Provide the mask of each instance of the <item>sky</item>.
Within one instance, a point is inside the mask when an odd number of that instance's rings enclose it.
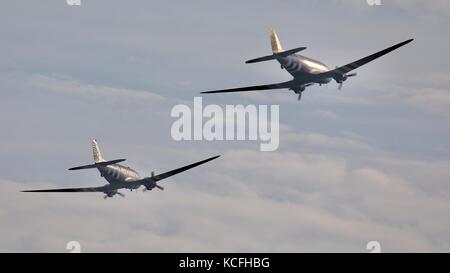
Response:
[[[283,1],[151,1],[81,0],[81,6],[68,6],[64,0],[20,1],[3,2],[0,12],[0,128],[0,252],[66,252],[67,241],[79,241],[83,252],[367,252],[366,242],[379,241],[383,252],[446,252],[450,251],[450,90],[449,33],[450,1],[382,0],[381,6],[368,6],[365,0]],[[169,133],[172,125],[171,109],[178,104],[192,105],[194,96],[205,90],[278,82],[291,79],[275,62],[244,64],[245,60],[270,54],[268,30],[275,27],[284,48],[308,47],[302,54],[319,60],[332,67],[348,63],[412,37],[414,42],[357,70],[358,76],[345,81],[342,91],[337,91],[337,83],[307,88],[299,104],[294,93],[283,90],[203,96],[203,104],[280,105],[280,147],[274,152],[261,152],[257,141],[174,141]],[[138,192],[123,191],[126,196],[104,200],[101,193],[43,194],[20,193],[26,189],[102,186],[106,183],[94,169],[70,173],[67,168],[92,162],[91,138],[97,138],[105,159],[128,158],[126,163],[145,175],[163,172],[216,155],[222,155],[219,159],[163,181],[164,191]]]

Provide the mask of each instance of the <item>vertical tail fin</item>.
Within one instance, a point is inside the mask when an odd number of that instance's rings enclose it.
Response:
[[[92,145],[94,161],[97,163],[98,162],[103,162],[105,161],[102,156],[101,153],[101,152],[96,139],[93,139],[92,141]]]
[[[278,53],[283,52],[283,49],[278,37],[274,29],[270,29],[269,31],[270,35],[272,51],[274,53]]]

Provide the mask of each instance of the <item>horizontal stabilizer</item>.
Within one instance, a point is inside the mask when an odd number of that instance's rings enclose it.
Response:
[[[276,59],[276,56],[286,57],[306,49],[306,47],[298,47],[300,48],[296,48],[289,50],[284,51],[277,53],[272,54],[274,55],[269,55],[253,59],[247,61],[244,63],[254,63],[272,60]]]
[[[305,47],[300,47],[296,48],[284,51],[277,53],[275,54],[283,57],[287,57],[288,56],[304,50],[307,48]]]
[[[97,166],[105,166],[114,164],[122,162],[126,160],[127,159],[115,159],[117,160],[113,160],[101,162],[96,163]]]
[[[273,55],[267,55],[269,56],[265,56],[249,60],[244,63],[254,63],[266,61],[273,60],[275,59],[275,56]]]
[[[68,170],[77,170],[84,169],[97,168],[101,166],[106,166],[114,164],[125,161],[127,159],[118,159],[109,161],[98,162],[94,164],[86,165],[71,168]]]

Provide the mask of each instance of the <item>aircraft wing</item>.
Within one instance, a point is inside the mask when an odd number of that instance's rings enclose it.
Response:
[[[156,184],[156,182],[169,177],[185,171],[215,159],[221,156],[219,155],[220,156],[215,156],[195,163],[179,168],[175,169],[171,171],[167,172],[157,175],[153,175],[137,181],[132,182],[130,182],[135,184],[136,185],[143,185],[148,188],[150,189],[154,187],[156,187],[162,190],[164,189],[164,188]]]
[[[102,186],[100,187],[95,187],[75,188],[70,188],[54,189],[34,190],[27,190],[21,192],[107,192],[111,190],[112,189],[108,186]]]
[[[317,75],[328,77],[332,77],[336,74],[341,75],[345,74],[351,71],[372,61],[376,59],[409,43],[415,39],[410,39],[408,40],[400,43],[383,50],[363,58],[356,61],[329,71],[324,73],[319,74]]]
[[[151,179],[155,182],[169,177],[185,171],[198,166],[215,159],[221,156],[219,155],[218,155],[192,164],[167,172],[157,175],[152,176]]]
[[[290,88],[295,86],[299,84],[295,84],[293,80],[289,81],[280,83],[264,85],[254,86],[243,87],[237,88],[227,89],[217,90],[200,92],[205,94],[212,93],[224,93],[231,92],[252,91],[257,91],[264,90],[279,89]]]

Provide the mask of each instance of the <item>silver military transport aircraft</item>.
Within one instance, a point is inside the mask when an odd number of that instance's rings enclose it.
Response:
[[[75,188],[56,189],[36,190],[27,190],[22,192],[101,192],[105,193],[104,198],[112,197],[117,194],[123,197],[125,195],[117,190],[122,189],[127,189],[131,190],[144,186],[143,191],[150,190],[156,187],[161,190],[165,189],[156,183],[161,180],[182,172],[218,158],[220,156],[215,156],[168,172],[156,175],[152,171],[150,177],[141,178],[135,170],[117,163],[125,161],[125,159],[120,159],[105,161],[102,156],[98,145],[95,138],[92,142],[94,164],[70,168],[69,170],[75,170],[97,168],[102,176],[110,183],[103,186],[97,187]]]
[[[351,71],[376,59],[388,53],[413,41],[413,38],[395,45],[376,53],[356,61],[343,66],[331,69],[324,64],[316,60],[297,54],[296,53],[306,49],[306,47],[301,47],[288,50],[283,50],[279,39],[275,31],[271,28],[270,33],[271,45],[273,54],[246,61],[246,63],[253,63],[271,60],[277,60],[280,64],[282,69],[285,69],[295,78],[289,81],[280,83],[264,85],[210,91],[200,92],[203,93],[220,93],[263,90],[278,89],[288,89],[299,95],[297,100],[301,100],[302,92],[309,86],[316,84],[320,85],[329,83],[333,78],[339,85],[338,89],[341,90],[343,82],[349,78],[358,75],[355,73],[348,73]]]

